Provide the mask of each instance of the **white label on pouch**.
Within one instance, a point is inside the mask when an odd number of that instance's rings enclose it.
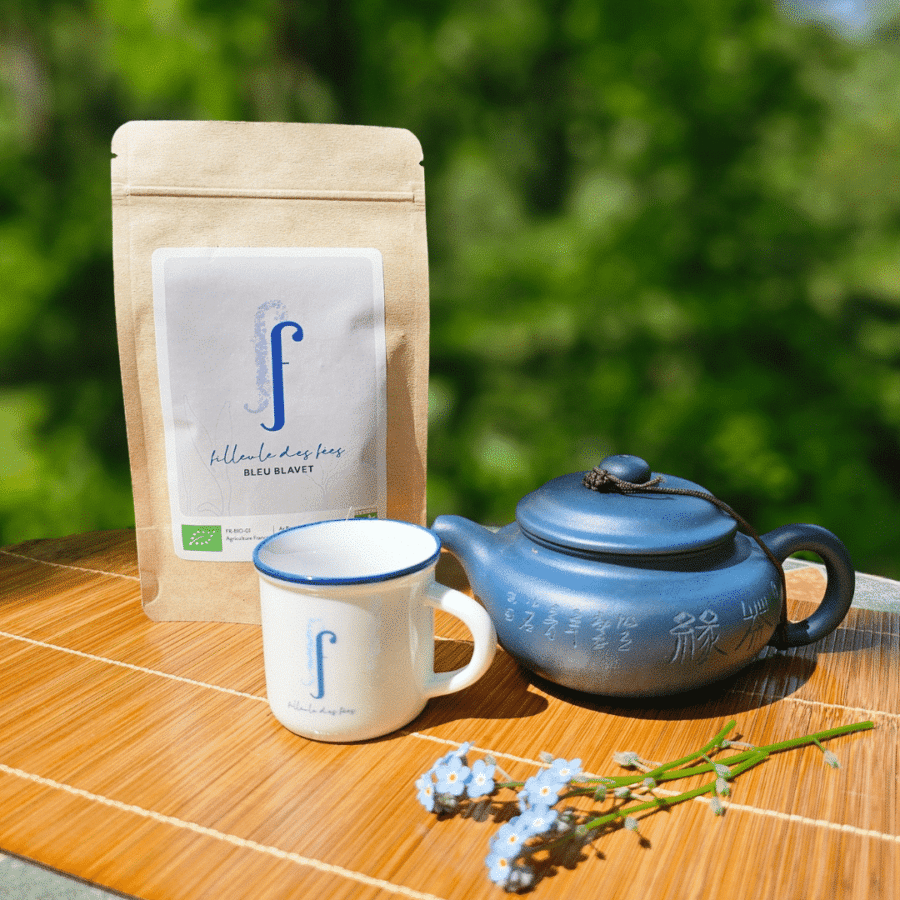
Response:
[[[174,546],[179,557],[195,560],[248,561],[258,540],[285,528],[323,519],[386,515],[386,361],[382,256],[372,249],[265,248],[160,248],[152,256],[155,325]]]

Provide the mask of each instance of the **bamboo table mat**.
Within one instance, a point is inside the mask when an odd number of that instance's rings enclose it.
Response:
[[[528,676],[501,650],[484,679],[460,694],[434,700],[407,729],[374,742],[346,745],[316,744],[293,735],[275,722],[266,705],[260,630],[257,626],[150,622],[140,607],[133,532],[123,531],[30,542],[0,550],[0,848],[143,900],[330,897],[467,899],[504,896],[488,879],[484,859],[498,823],[457,817],[439,820],[418,805],[414,782],[436,759],[466,740],[493,754],[514,779],[535,773],[541,751],[583,759],[585,771],[619,775],[612,753],[631,749],[650,759],[671,760],[702,745],[731,718],[746,741],[764,744],[870,718],[876,729],[829,741],[842,766],[831,770],[815,746],[777,755],[738,778],[723,817],[714,817],[704,798],[641,819],[641,838],[620,828],[597,839],[572,868],[561,867],[534,887],[533,897],[678,898],[874,900],[900,897],[900,820],[897,725],[900,720],[900,613],[853,609],[839,630],[815,646],[782,653],[766,651],[737,677],[688,698],[627,705],[576,694]],[[440,615],[436,656],[439,669],[462,665],[469,647],[463,626]],[[813,568],[788,573],[791,618],[805,615],[822,591],[822,578]]]

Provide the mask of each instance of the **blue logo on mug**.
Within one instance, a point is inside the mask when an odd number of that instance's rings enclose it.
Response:
[[[330,643],[334,645],[337,641],[336,635],[331,630],[323,630],[318,633],[315,638],[316,669],[317,683],[317,693],[309,695],[314,699],[320,699],[324,697],[325,688],[324,681],[324,654],[323,639],[328,637]]]

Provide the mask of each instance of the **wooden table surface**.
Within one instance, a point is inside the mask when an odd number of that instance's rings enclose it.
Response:
[[[815,746],[775,756],[739,778],[722,817],[713,816],[704,798],[641,819],[641,839],[622,829],[601,835],[570,868],[561,867],[535,885],[534,897],[675,898],[892,900],[900,896],[900,805],[898,799],[900,696],[900,613],[853,609],[840,629],[817,645],[784,653],[766,652],[739,675],[705,692],[672,701],[628,705],[576,694],[530,677],[500,650],[487,676],[465,692],[434,700],[408,728],[379,740],[349,745],[314,743],[291,734],[273,719],[266,704],[260,629],[256,626],[152,622],[141,612],[133,532],[122,531],[30,542],[0,550],[0,848],[143,900],[258,898],[472,898],[504,896],[488,879],[484,861],[497,821],[430,816],[417,801],[414,781],[440,756],[467,740],[493,754],[512,777],[522,779],[536,772],[540,753],[582,758],[588,772],[620,775],[611,754],[630,749],[652,759],[673,759],[694,749],[732,718],[744,740],[761,745],[869,718],[876,729],[829,742],[843,767],[831,770]],[[442,615],[438,621],[437,667],[461,666],[470,651],[463,627]],[[791,618],[804,616],[823,588],[820,574],[810,569],[788,573]]]

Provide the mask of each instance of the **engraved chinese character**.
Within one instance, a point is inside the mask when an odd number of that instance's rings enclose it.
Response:
[[[693,656],[693,626],[696,618],[686,612],[682,612],[673,618],[676,624],[669,632],[676,637],[676,646],[670,662],[685,661]]]
[[[557,606],[552,605],[547,618],[541,623],[548,626],[545,635],[551,641],[555,639],[556,633],[556,629],[558,625],[557,612]]]
[[[592,641],[592,646],[594,650],[602,650],[608,646],[608,642],[606,634],[611,625],[611,621],[598,616],[590,623],[593,630]]]
[[[632,616],[620,616],[618,622],[617,630],[619,633],[619,641],[618,652],[627,652],[632,649],[633,643],[631,636],[631,630],[637,627],[637,620]]]
[[[747,625],[738,647],[747,642],[751,644],[755,643],[765,629],[770,628],[773,624],[769,619],[767,614],[769,610],[769,599],[761,598],[751,602],[741,601],[742,613],[743,620]]]
[[[684,611],[674,617],[675,627],[669,631],[677,640],[670,662],[675,662],[691,660],[700,663],[705,662],[713,650],[725,654],[723,650],[716,645],[720,627],[717,614],[712,610],[705,610],[698,619]]]
[[[718,650],[715,644],[718,637],[719,625],[717,614],[711,610],[706,610],[700,617],[700,624],[694,630],[694,658],[699,662],[705,662],[714,648]]]

